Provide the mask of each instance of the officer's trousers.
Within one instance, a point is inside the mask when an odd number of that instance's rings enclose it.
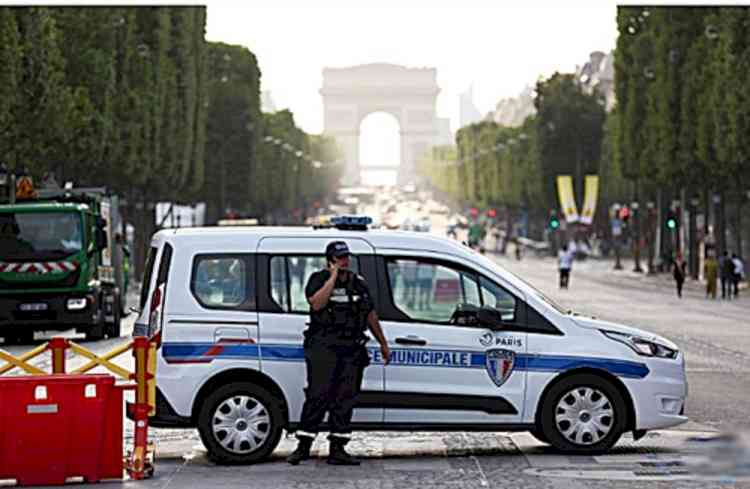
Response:
[[[305,391],[306,397],[297,436],[316,436],[327,411],[329,415],[328,421],[330,432],[329,440],[333,438],[345,442],[350,438],[352,413],[361,385],[364,368],[361,355],[363,346],[343,346],[314,342],[310,344],[305,346],[305,360],[307,372],[307,387]]]

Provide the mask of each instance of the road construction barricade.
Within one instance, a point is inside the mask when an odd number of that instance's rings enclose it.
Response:
[[[156,342],[144,337],[136,337],[129,343],[100,356],[67,339],[57,337],[18,357],[12,355],[0,349],[0,376],[18,368],[27,374],[0,378],[0,480],[14,480],[19,485],[56,485],[75,480],[94,482],[104,479],[122,479],[124,468],[131,479],[143,479],[153,475],[153,446],[148,443],[148,417],[155,412],[155,356]],[[123,457],[123,394],[125,390],[135,390],[135,403],[127,405],[135,425],[133,450]],[[132,372],[111,361],[131,349],[135,360],[135,368]],[[67,351],[88,358],[87,363],[67,373]],[[51,356],[51,373],[29,362],[47,351]],[[98,367],[105,367],[112,374],[95,374],[87,373]],[[116,384],[115,376],[128,382]]]

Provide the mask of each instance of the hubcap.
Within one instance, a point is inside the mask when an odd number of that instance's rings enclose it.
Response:
[[[271,422],[268,411],[264,405],[255,398],[243,395],[241,396],[234,396],[223,401],[216,410],[212,418],[212,426],[215,439],[228,451],[238,454],[246,454],[255,450],[263,444],[270,434]]]
[[[614,424],[614,412],[611,401],[599,390],[588,387],[578,387],[562,396],[556,407],[555,414],[555,421],[558,431],[569,441],[578,445],[592,445],[597,443],[609,434]]]

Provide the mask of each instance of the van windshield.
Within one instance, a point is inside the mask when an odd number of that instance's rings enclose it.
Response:
[[[41,212],[27,213],[0,213],[0,256],[9,261],[29,261],[33,260],[44,261],[58,260],[74,254],[80,251],[83,245],[83,233],[80,214],[73,212]]]

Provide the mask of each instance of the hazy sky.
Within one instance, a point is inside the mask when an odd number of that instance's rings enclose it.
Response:
[[[262,75],[262,90],[270,90],[277,107],[291,109],[299,126],[308,132],[319,133],[323,128],[323,110],[320,92],[323,67],[341,67],[377,62],[436,68],[441,91],[437,104],[438,117],[450,117],[452,132],[459,127],[459,94],[473,84],[476,104],[483,115],[492,109],[500,98],[516,96],[528,84],[532,84],[541,76],[549,76],[556,70],[569,72],[586,61],[590,52],[595,50],[608,51],[614,48],[616,40],[616,4],[610,0],[570,1],[562,2],[536,0],[511,2],[496,0],[381,0],[374,2],[327,0],[255,0],[237,5],[229,1],[208,0],[207,39],[246,46],[257,55]],[[397,124],[385,117],[364,120],[361,152],[364,163],[391,163],[398,146]]]

